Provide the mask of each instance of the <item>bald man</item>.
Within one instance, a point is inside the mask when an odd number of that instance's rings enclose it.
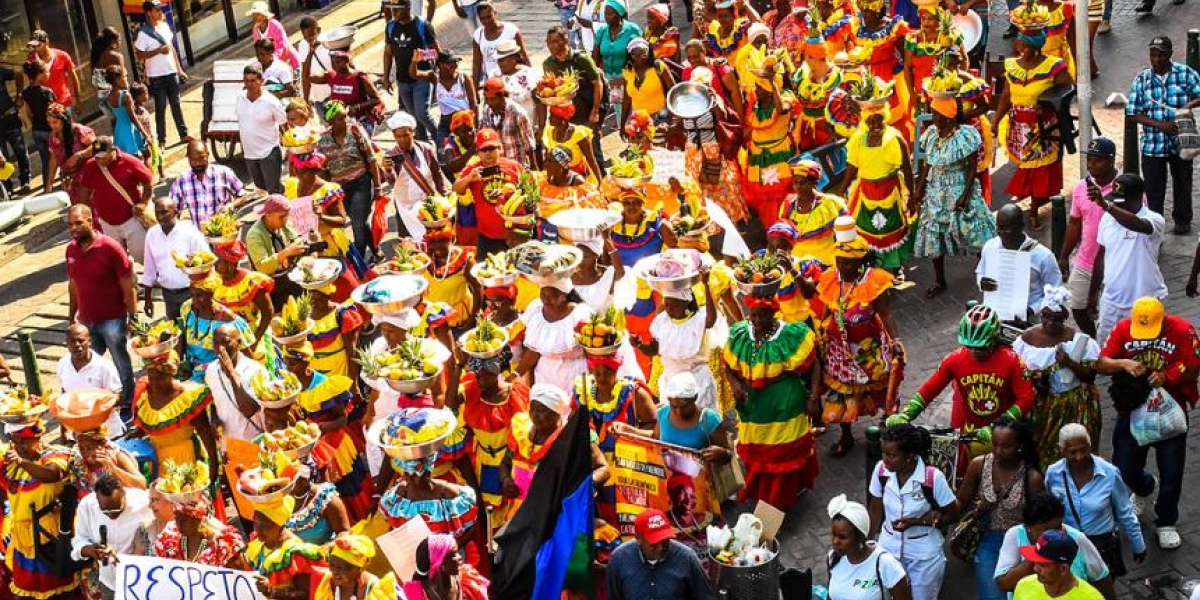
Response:
[[[178,204],[180,212],[187,214],[194,223],[202,223],[223,209],[230,206],[238,208],[247,201],[242,183],[231,168],[218,164],[210,164],[209,152],[202,140],[196,140],[189,143],[187,153],[190,169],[178,177],[173,183],[167,195]]]
[[[996,217],[997,236],[984,244],[980,260],[976,269],[977,282],[981,291],[986,292],[996,291],[1000,283],[989,274],[989,268],[1000,260],[1000,253],[1005,250],[1010,251],[1026,252],[1030,254],[1029,287],[1026,314],[1000,316],[1006,320],[1013,318],[1023,322],[1036,322],[1046,285],[1061,286],[1063,281],[1061,271],[1053,252],[1035,239],[1026,234],[1024,214],[1019,206],[1008,203],[998,211]]]
[[[69,353],[59,360],[56,373],[63,392],[70,392],[83,388],[95,388],[109,391],[115,394],[122,394],[123,387],[118,370],[111,360],[98,354],[92,350],[91,335],[88,328],[78,323],[73,323],[66,329],[66,345]],[[121,411],[117,410],[112,413],[106,422],[109,437],[113,438],[122,435],[125,430],[121,417]]]
[[[159,197],[154,202],[155,215],[158,223],[147,231],[143,255],[145,266],[141,283],[144,290],[144,301],[143,310],[147,316],[154,316],[153,293],[155,288],[161,289],[168,318],[179,318],[181,305],[190,297],[190,278],[175,263],[173,255],[185,257],[198,252],[209,252],[210,248],[205,238],[192,222],[179,220],[176,201],[168,197]]]

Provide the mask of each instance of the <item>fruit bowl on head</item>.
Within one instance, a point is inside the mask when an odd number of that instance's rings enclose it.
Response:
[[[182,492],[168,492],[163,490],[163,480],[161,478],[155,482],[155,489],[165,497],[170,502],[174,504],[180,504],[208,499],[208,488],[202,488],[190,491]]]
[[[128,344],[132,352],[137,356],[145,360],[151,360],[165,355],[172,351],[176,347],[179,340],[180,335],[173,335],[167,340],[144,346],[136,346],[132,338]]]
[[[370,314],[378,316],[392,316],[418,305],[429,284],[425,278],[411,273],[383,275],[354,289],[351,294],[351,299]]]
[[[514,270],[506,271],[499,275],[489,276],[484,276],[479,273],[488,266],[484,263],[480,262],[472,266],[470,270],[471,276],[485,288],[500,287],[505,287],[516,283],[520,275]]]
[[[539,286],[554,286],[569,278],[582,261],[582,252],[578,247],[561,244],[551,244],[546,246],[546,254],[542,260],[542,264],[537,269],[532,271],[518,264],[518,270],[520,274]],[[566,257],[561,264],[553,267],[544,266],[546,262],[555,261],[562,257]]]
[[[245,484],[253,481],[257,478],[261,480],[262,468],[253,468],[242,473],[237,483],[239,492],[254,504],[271,504],[279,501],[290,494],[295,482],[295,478],[289,478],[285,484],[272,485],[270,489],[265,490],[262,488],[254,489]]]
[[[437,370],[434,374],[428,375],[415,379],[398,379],[384,378],[387,384],[392,390],[402,394],[413,395],[422,393],[430,387],[441,375],[444,369],[442,365],[439,365]]]
[[[217,262],[217,258],[214,258],[197,266],[180,266],[179,269],[184,273],[190,276],[198,276],[205,275],[211,271]]]
[[[299,286],[305,289],[315,291],[334,283],[342,273],[344,266],[340,260],[329,258],[316,258],[296,266],[288,272],[288,278]],[[307,273],[312,275],[315,279],[307,279],[305,268]]]
[[[457,420],[454,414],[447,409],[423,408],[405,408],[384,419],[379,419],[368,428],[366,437],[368,442],[378,447],[391,457],[400,460],[420,460],[426,458],[441,449],[445,441],[454,430]],[[383,441],[389,430],[393,430],[413,419],[424,422],[424,427],[435,427],[444,429],[444,431],[431,440],[410,444],[396,444]]]
[[[272,339],[283,346],[290,346],[302,343],[306,340],[311,331],[312,325],[312,319],[308,319],[308,324],[305,328],[295,334],[289,335],[279,335],[271,334]]]
[[[534,93],[538,100],[547,106],[556,107],[568,106],[574,104],[575,97],[579,89],[577,85],[573,89],[561,95],[544,96]]]
[[[641,188],[650,182],[652,178],[650,175],[641,175],[643,176],[631,177],[624,177],[610,176],[617,185],[623,189],[630,190]]]
[[[502,328],[498,328],[500,343],[490,350],[482,351],[471,350],[467,348],[467,343],[469,339],[475,331],[475,329],[470,330],[459,337],[458,344],[464,353],[473,358],[480,359],[488,359],[493,358],[501,354],[504,348],[509,342],[509,337],[507,331]]]
[[[548,221],[555,226],[560,237],[572,243],[579,243],[602,239],[607,231],[621,221],[621,215],[611,210],[592,208],[569,208],[558,212],[549,217]]]
[[[234,243],[239,240],[239,234],[232,234],[234,235],[212,236],[206,235],[205,238],[210,246],[225,245]]]
[[[748,282],[736,281],[740,291],[747,295],[762,298],[768,298],[775,297],[780,289],[781,279],[758,282]]]
[[[19,413],[0,413],[0,421],[6,424],[19,425],[24,425],[32,423],[50,408],[47,404],[36,404]]]
[[[617,342],[611,345],[594,347],[593,346],[581,345],[585,354],[592,356],[611,356],[616,354],[621,349],[622,341],[619,337]]]

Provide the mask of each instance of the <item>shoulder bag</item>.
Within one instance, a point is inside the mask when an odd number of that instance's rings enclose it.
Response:
[[[730,448],[731,457],[728,464],[708,463],[715,494],[719,502],[723,502],[730,497],[739,492],[746,486],[745,477],[735,450]],[[711,435],[705,430],[708,446],[712,446]],[[718,427],[724,426],[723,421]],[[699,424],[703,429],[703,423]]]
[[[131,207],[134,218],[147,230],[157,224],[156,216],[153,208],[148,202],[140,208],[133,201],[129,194],[125,189],[113,176],[108,168],[97,162],[96,165],[109,183]]]
[[[1026,479],[1026,467],[1022,466],[1021,470],[1017,473],[1005,488],[995,503],[987,501],[982,494],[982,487],[977,493],[977,497],[974,503],[952,528],[948,537],[950,550],[954,556],[965,562],[974,562],[980,540],[990,524],[990,516],[992,511],[998,503],[1002,503],[1012,492],[1017,481]]]

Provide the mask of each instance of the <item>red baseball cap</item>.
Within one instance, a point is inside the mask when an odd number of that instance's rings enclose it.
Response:
[[[477,150],[483,150],[489,147],[501,147],[501,142],[499,134],[495,129],[485,128],[480,130],[476,133],[475,142]]]
[[[666,540],[675,538],[675,532],[664,512],[656,509],[651,509],[643,512],[636,518],[634,526],[636,535],[642,538],[647,542],[653,544]]]

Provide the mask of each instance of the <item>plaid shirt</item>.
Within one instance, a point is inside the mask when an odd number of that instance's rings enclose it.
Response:
[[[479,126],[496,129],[500,135],[504,155],[526,167],[531,167],[530,158],[535,146],[535,139],[532,125],[528,113],[512,99],[507,99],[504,112],[500,115],[495,114],[486,103],[480,104],[480,113]]]
[[[1171,62],[1171,69],[1163,80],[1149,68],[1143,71],[1133,79],[1126,111],[1127,115],[1143,115],[1151,119],[1170,122],[1175,118],[1175,109],[1183,108],[1190,101],[1200,97],[1200,77],[1195,70],[1181,63]],[[1163,157],[1176,155],[1179,151],[1178,139],[1163,132],[1156,128],[1143,125],[1141,136],[1141,154],[1146,156]]]
[[[179,208],[188,212],[192,221],[198,224],[207,220],[244,193],[243,185],[232,169],[219,164],[210,164],[204,175],[200,176],[189,170],[180,175],[173,183],[168,194],[177,203]]]

